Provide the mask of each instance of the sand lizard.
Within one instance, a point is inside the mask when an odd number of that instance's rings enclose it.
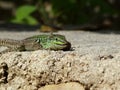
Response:
[[[41,35],[38,35],[26,38],[22,40],[5,39],[0,39],[0,46],[4,46],[9,48],[1,52],[5,53],[3,52],[18,51],[30,51],[42,49],[49,50],[70,50],[71,46],[71,43],[66,40],[65,36],[57,34],[45,35],[47,34],[43,35],[45,34]]]

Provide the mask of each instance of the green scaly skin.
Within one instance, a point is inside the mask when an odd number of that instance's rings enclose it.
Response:
[[[38,35],[27,38],[23,40],[19,40],[5,39],[0,39],[0,46],[5,46],[9,48],[10,49],[8,49],[5,51],[2,52],[17,51],[27,51],[40,50],[38,49],[44,50],[42,49],[49,50],[70,50],[71,46],[71,44],[66,40],[65,36],[57,34],[53,34],[49,35]]]

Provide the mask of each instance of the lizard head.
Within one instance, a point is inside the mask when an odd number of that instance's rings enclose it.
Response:
[[[56,34],[51,34],[53,35],[44,35],[40,37],[42,38],[39,38],[37,42],[41,43],[39,44],[44,48],[42,49],[56,50],[70,50],[71,46],[71,44],[66,40],[65,36]]]

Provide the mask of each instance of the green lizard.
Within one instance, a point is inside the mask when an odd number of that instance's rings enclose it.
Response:
[[[65,36],[57,34],[53,34],[49,35],[38,35],[26,38],[27,39],[20,40],[4,39],[0,39],[0,46],[5,46],[9,48],[4,51],[2,51],[2,53],[12,51],[30,51],[42,49],[49,50],[70,50],[71,46],[70,42],[67,41],[65,37]]]

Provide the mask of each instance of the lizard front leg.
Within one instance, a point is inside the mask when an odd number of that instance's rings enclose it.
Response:
[[[27,51],[28,51],[41,50],[42,48],[43,47],[39,44],[41,43],[39,43],[34,39],[27,39],[26,41],[26,39],[22,41],[24,44],[26,52]]]

